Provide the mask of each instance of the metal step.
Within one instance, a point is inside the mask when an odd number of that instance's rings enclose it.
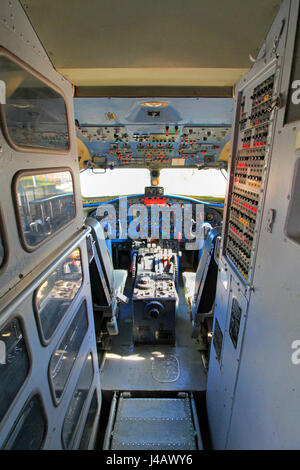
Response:
[[[107,431],[103,449],[118,450],[190,450],[203,449],[201,437],[193,398],[188,396],[177,398],[131,398],[126,395],[122,394],[118,400],[114,397]]]

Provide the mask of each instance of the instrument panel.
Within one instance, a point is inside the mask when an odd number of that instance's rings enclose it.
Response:
[[[145,208],[145,217],[139,219],[136,235],[136,239],[159,240],[162,247],[167,248],[174,248],[174,242],[177,248],[184,249],[185,245],[190,239],[185,232],[186,220],[192,221],[191,227],[194,234],[196,230],[203,230],[203,227],[209,229],[222,224],[222,204],[213,204],[218,208],[216,209],[209,204],[204,203],[192,198],[166,195],[160,196],[143,195],[116,198],[110,201],[99,203],[98,208],[92,211],[89,216],[94,218],[101,222],[107,237],[115,241],[130,238],[127,232],[125,237],[124,226],[124,210],[125,214],[126,229],[129,228],[135,216],[134,211],[136,206],[137,212],[141,208]],[[163,214],[167,214],[169,222],[164,219]],[[181,221],[181,225],[177,225],[178,217]],[[154,212],[159,216],[153,217]],[[140,238],[138,235],[140,230]]]
[[[129,126],[101,126],[81,125],[77,122],[77,135],[87,146],[90,152],[95,166],[99,167],[170,168],[208,166],[224,166],[224,162],[218,162],[224,145],[229,141],[231,133],[231,125],[210,125],[198,126],[158,125],[156,132],[137,131]]]
[[[267,169],[269,160],[269,151],[272,132],[274,110],[276,106],[276,100],[274,103],[275,77],[274,71],[254,86],[250,86],[241,94],[240,103],[239,130],[237,148],[233,160],[231,189],[229,198],[228,211],[226,223],[226,235],[224,245],[224,253],[239,273],[244,283],[249,281],[254,258],[257,229],[259,222],[259,216],[265,190]]]

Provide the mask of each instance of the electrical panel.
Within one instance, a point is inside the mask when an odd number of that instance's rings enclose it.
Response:
[[[226,223],[226,236],[224,244],[224,254],[238,272],[244,282],[249,281],[254,258],[256,239],[258,228],[260,211],[266,186],[270,143],[272,131],[273,117],[277,102],[275,98],[275,78],[274,69],[270,70],[267,77],[263,76],[247,87],[240,94],[239,125],[236,148],[232,158],[231,175],[231,190],[229,196]]]
[[[289,355],[289,350],[293,351],[293,341],[299,338],[300,330],[298,326],[300,253],[295,232],[299,217],[292,209],[297,206],[298,194],[295,189],[300,148],[299,112],[297,103],[299,73],[295,74],[299,60],[299,38],[296,34],[297,26],[299,31],[299,1],[284,0],[249,72],[235,86],[235,112],[229,162],[229,177],[225,205],[225,212],[218,268],[218,276],[207,384],[206,402],[213,449],[285,449],[298,448],[299,422],[300,418],[298,397],[294,390],[299,390],[299,376]],[[293,220],[288,224],[290,215]]]
[[[128,137],[125,126],[81,126],[77,123],[78,128],[81,135],[90,142],[94,141],[98,141],[107,142],[107,141],[126,142]]]

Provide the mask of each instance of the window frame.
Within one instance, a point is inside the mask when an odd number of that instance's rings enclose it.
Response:
[[[61,437],[62,445],[65,450],[71,450],[77,437],[82,420],[83,417],[85,417],[85,412],[90,404],[89,397],[95,377],[94,357],[91,349],[86,355],[84,359],[82,367],[71,398],[66,411],[63,422],[61,430]],[[92,378],[85,401],[80,413],[79,419],[74,429],[72,436],[70,440],[70,447],[67,447],[65,442],[64,433],[66,418],[70,409],[76,390],[77,392],[79,382],[81,377],[81,374],[84,370],[87,364],[88,359],[91,355],[92,373],[93,371]]]
[[[85,283],[85,279],[82,258],[82,250],[79,245],[73,250],[68,254],[63,257],[57,265],[41,283],[35,290],[33,296],[33,302],[34,312],[36,319],[37,326],[40,338],[41,344],[46,347],[52,342],[65,318],[66,318],[70,310],[73,306],[81,292]],[[40,317],[37,305],[37,294],[39,290],[42,285],[51,275],[58,267],[71,253],[78,249],[80,252],[80,256],[82,272],[82,281],[80,287],[76,293],[70,304],[66,310],[63,316],[60,320],[52,334],[48,339],[45,338],[40,320]]]
[[[39,390],[35,389],[33,389],[28,397],[25,402],[13,423],[1,449],[6,450],[6,447],[12,434],[12,433],[17,425],[23,414],[26,408],[30,402],[34,397],[38,397],[39,402],[41,407],[42,415],[44,419],[45,429],[41,445],[39,450],[42,450],[44,446],[48,433],[48,429],[49,425],[45,407],[43,400],[42,395]]]
[[[5,413],[0,421],[0,431],[9,417],[10,414],[13,408],[19,399],[32,374],[33,364],[33,358],[32,351],[30,347],[30,344],[26,329],[24,320],[22,316],[18,312],[18,308],[9,317],[0,327],[0,331],[4,328],[15,319],[20,323],[23,335],[23,339],[26,347],[26,351],[28,358],[28,362],[29,366],[28,369],[27,374],[24,381],[18,390],[12,401],[9,405]]]
[[[97,409],[93,422],[92,427],[91,425],[92,432],[95,425],[96,419],[99,412],[99,401],[99,397],[97,388],[95,387],[92,392],[91,394],[91,398],[88,405],[86,414],[85,419],[78,444],[78,450],[88,450],[88,446],[86,449],[82,448],[81,449],[84,433],[86,429],[86,425],[88,424],[89,413],[91,409],[92,402],[94,398],[94,396],[96,397]],[[87,443],[89,447],[89,445],[91,441],[91,435],[90,435]]]
[[[68,149],[49,149],[45,147],[21,146],[15,143],[10,136],[7,125],[5,112],[1,103],[0,104],[0,113],[1,127],[5,138],[8,143],[14,150],[18,152],[61,155],[69,155],[72,148],[71,130],[70,121],[70,111],[67,98],[64,93],[60,88],[29,65],[0,45],[0,55],[4,56],[19,66],[45,84],[59,94],[62,98],[65,104],[67,121],[68,135]]]
[[[67,389],[76,364],[78,360],[82,346],[89,332],[90,325],[90,321],[88,309],[88,302],[85,296],[79,300],[78,304],[74,310],[73,314],[67,325],[57,341],[55,346],[50,355],[48,365],[48,381],[54,405],[58,407],[62,400],[65,394]],[[55,386],[51,377],[51,362],[53,357],[66,333],[68,332],[71,325],[83,304],[85,304],[86,312],[87,325],[87,329],[81,343],[79,348],[75,359],[70,370],[62,392],[59,398],[57,398],[55,390]]]
[[[53,167],[51,168],[42,168],[30,170],[21,170],[16,173],[13,178],[12,185],[13,201],[17,223],[19,235],[23,247],[26,251],[30,253],[35,251],[60,233],[73,223],[76,218],[78,214],[77,206],[76,202],[75,179],[73,170],[69,167]],[[23,176],[29,176],[42,175],[48,173],[60,173],[63,172],[69,172],[71,176],[73,189],[74,206],[75,212],[74,217],[66,224],[61,227],[56,231],[36,245],[32,246],[28,245],[25,238],[22,226],[22,220],[21,215],[19,211],[17,187],[19,179]]]

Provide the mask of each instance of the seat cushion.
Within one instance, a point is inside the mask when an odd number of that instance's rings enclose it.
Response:
[[[116,292],[123,293],[124,291],[125,286],[127,278],[128,273],[126,270],[118,269],[113,271],[114,283],[114,288]]]

